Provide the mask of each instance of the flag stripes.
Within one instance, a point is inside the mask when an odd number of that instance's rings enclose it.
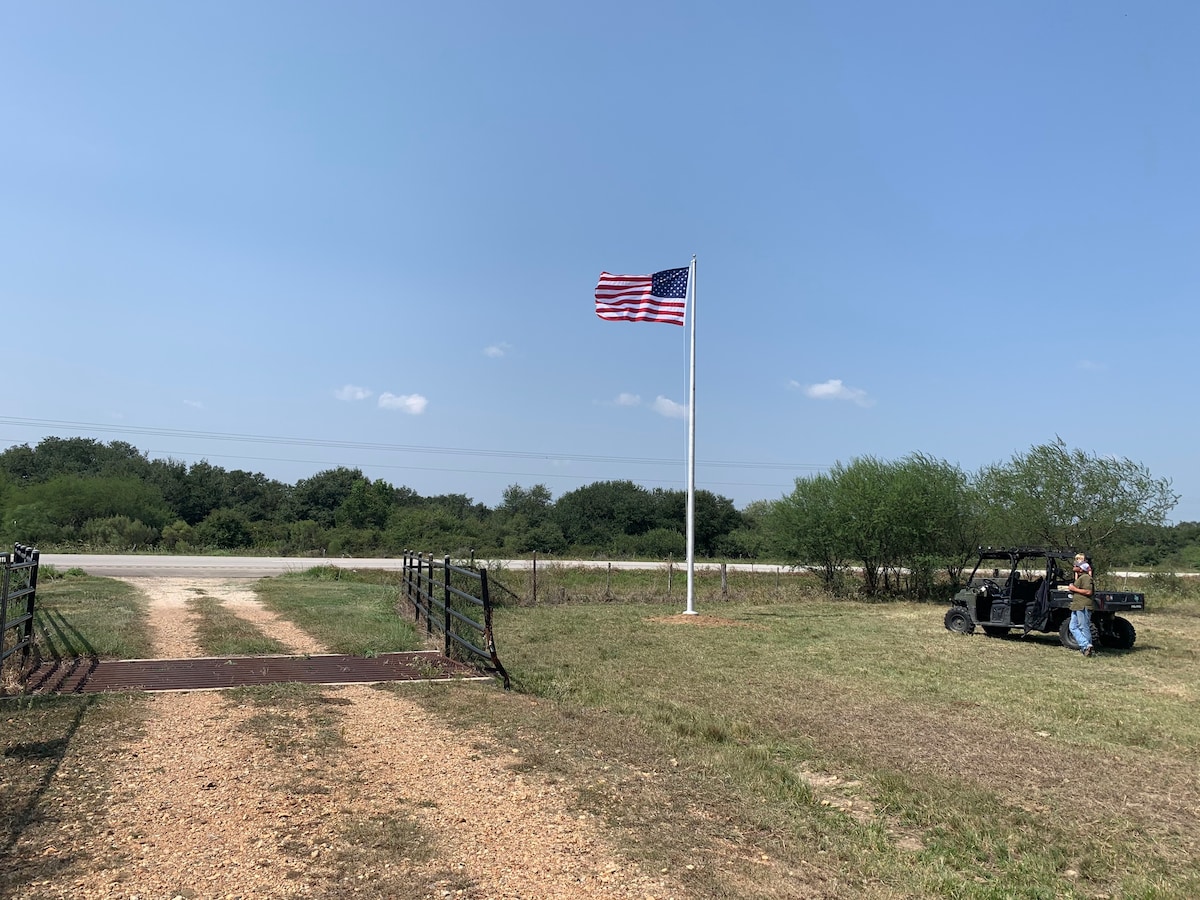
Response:
[[[650,275],[616,275],[606,272],[601,273],[595,295],[597,316],[607,321],[645,321],[684,325],[689,268],[685,267],[661,271]]]

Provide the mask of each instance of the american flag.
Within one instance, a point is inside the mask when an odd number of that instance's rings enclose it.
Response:
[[[597,316],[608,321],[648,321],[684,325],[689,267],[664,270],[648,275],[614,275],[607,272],[601,273],[595,295]]]

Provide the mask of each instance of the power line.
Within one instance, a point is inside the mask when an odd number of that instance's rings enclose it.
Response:
[[[541,480],[550,479],[564,479],[582,482],[594,482],[597,476],[562,473],[533,473],[447,467],[370,463],[366,464],[304,459],[269,457],[252,457],[236,455],[206,454],[169,450],[159,450],[149,449],[147,454],[174,457],[186,457],[202,459],[225,459],[260,462],[278,462],[335,467],[342,466],[347,468],[401,470],[490,475]],[[791,484],[732,481],[718,481],[704,480],[704,486],[738,487],[791,488]],[[658,484],[683,484],[684,478],[672,479],[638,479]]]
[[[495,458],[654,465],[678,465],[678,459],[578,454],[538,451],[515,451],[395,444],[199,431],[139,426],[111,425],[96,423],[4,417],[0,416],[0,423],[21,427],[58,428],[74,431],[169,437],[288,446],[302,446],[389,452],[471,456]],[[709,467],[769,470],[825,470],[830,464],[802,463],[771,463],[740,461],[698,461],[697,465]]]

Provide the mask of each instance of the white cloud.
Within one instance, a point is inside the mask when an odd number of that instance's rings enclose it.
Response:
[[[823,383],[805,386],[804,391],[807,397],[820,400],[842,400],[852,402],[862,407],[868,407],[874,405],[874,400],[870,398],[864,390],[847,386],[839,379],[831,379]],[[792,382],[793,386],[799,387],[798,383]]]
[[[1108,367],[1102,363],[1098,363],[1087,359],[1078,361],[1077,368],[1084,371],[1103,371]]]
[[[348,402],[359,401],[369,398],[372,394],[371,390],[355,385],[348,384],[334,392],[334,396],[339,400]]]
[[[641,404],[641,399],[639,395],[622,392],[614,400],[614,405],[629,407],[637,406]]]
[[[199,401],[185,399],[183,402],[184,404],[197,409],[203,409],[204,407],[203,403]]]
[[[483,350],[484,355],[490,358],[500,358],[506,355],[508,351],[512,349],[511,345],[505,342],[501,342],[487,347]]]
[[[653,410],[663,416],[673,418],[687,418],[688,412],[688,406],[677,403],[660,395],[655,400],[652,405]]]
[[[378,406],[383,409],[394,409],[403,411],[412,415],[419,415],[423,413],[428,403],[427,398],[419,394],[401,395],[395,395],[385,391],[379,396]]]

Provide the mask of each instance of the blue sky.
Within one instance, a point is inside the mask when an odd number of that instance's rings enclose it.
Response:
[[[685,487],[688,329],[598,320],[592,295],[600,271],[644,274],[697,260],[697,485],[744,504],[786,495],[796,478],[866,454],[890,460],[918,450],[974,470],[1060,436],[1070,447],[1139,460],[1183,495],[1173,519],[1200,520],[1196,387],[1200,126],[1199,5],[1189,2],[606,2],[221,2],[178,4],[115,1],[0,4],[0,303],[7,325],[0,447],[71,435],[127,441],[154,455],[263,472],[288,483],[341,464],[425,494],[462,493],[494,506],[508,484],[545,484],[556,496],[594,481],[629,478],[649,486]]]

